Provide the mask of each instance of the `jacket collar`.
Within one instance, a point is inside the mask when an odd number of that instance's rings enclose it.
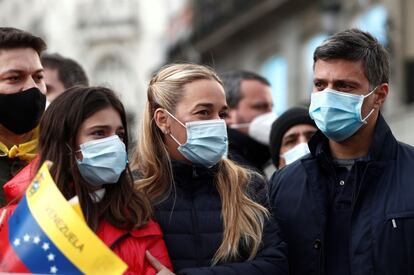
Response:
[[[182,185],[189,185],[193,186],[199,182],[192,179],[196,179],[200,178],[205,179],[212,179],[217,172],[219,168],[220,162],[210,168],[207,168],[203,166],[194,164],[190,164],[180,161],[175,160],[171,160],[172,169],[173,175],[175,180],[181,179],[175,183]]]
[[[244,134],[237,130],[229,128],[227,128],[229,145],[229,153],[232,154],[236,153],[238,155],[248,162],[247,164],[261,170],[265,164],[269,161],[270,157],[270,153],[269,146],[260,143],[255,140],[248,135]],[[230,154],[230,158],[232,157]],[[237,160],[237,158],[234,159]]]
[[[149,220],[145,225],[138,229],[134,229],[130,230],[116,227],[108,222],[104,220],[102,220],[99,225],[98,229],[96,233],[103,242],[109,247],[113,246],[117,241],[127,235],[129,235],[135,238],[142,238],[158,236],[158,237],[162,237],[163,235],[159,225],[152,220]]]
[[[381,113],[379,113],[376,124],[374,132],[374,136],[369,150],[369,158],[375,161],[388,160],[395,159],[396,153],[396,147],[398,143]],[[309,142],[309,148],[312,156],[316,157],[329,156],[330,154],[329,143],[328,139],[319,129],[314,135]]]

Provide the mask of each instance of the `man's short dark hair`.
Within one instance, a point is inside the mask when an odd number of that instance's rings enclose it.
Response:
[[[371,89],[382,83],[389,83],[389,58],[386,49],[370,34],[357,29],[349,29],[335,34],[327,39],[319,46],[315,49],[313,60],[314,58],[314,65],[318,59],[322,60],[343,59],[353,61],[362,61],[365,75],[369,82]]]
[[[267,79],[253,72],[240,70],[236,71],[229,71],[224,73],[220,75],[220,77],[223,83],[224,89],[226,94],[226,98],[229,108],[235,108],[238,104],[242,97],[240,90],[242,80],[255,80],[260,82],[268,86],[272,86]]]
[[[0,27],[0,50],[5,49],[29,48],[34,49],[40,56],[41,52],[46,49],[46,45],[45,41],[41,38],[30,33],[19,29],[8,27]]]
[[[57,70],[59,80],[61,81],[65,89],[67,89],[76,85],[81,85],[88,86],[89,82],[86,74],[81,65],[72,59],[64,57],[56,53],[52,54],[46,54],[46,53],[41,56],[41,60],[43,67],[48,69]]]

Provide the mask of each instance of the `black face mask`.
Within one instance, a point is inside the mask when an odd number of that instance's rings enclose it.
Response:
[[[23,91],[11,94],[0,94],[0,124],[15,134],[21,134],[26,133],[33,129],[37,126],[42,115],[45,109],[46,97],[38,88],[34,87]]]

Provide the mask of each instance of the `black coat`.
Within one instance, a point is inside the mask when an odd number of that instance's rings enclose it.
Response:
[[[369,151],[369,159],[368,163],[358,161],[354,164],[357,177],[352,208],[349,249],[351,274],[366,275],[372,274],[391,275],[414,274],[414,147],[397,142],[381,114],[378,119],[372,144]],[[326,148],[327,140],[319,131],[308,144],[312,153],[276,172],[271,180],[271,190],[270,197],[273,213],[281,228],[283,237],[287,242],[289,253],[288,257],[290,273],[294,275],[310,274],[324,274],[325,259],[324,248],[328,210],[328,201],[327,186],[333,182],[332,174],[333,168],[330,155]]]
[[[269,146],[261,144],[246,134],[234,129],[228,128],[227,129],[229,146],[228,144],[228,157],[235,162],[240,165],[259,172],[264,174],[263,170],[270,161],[270,151]]]
[[[213,181],[217,166],[210,169],[185,164],[173,161],[173,170],[175,186],[170,195],[165,201],[155,206],[156,218],[162,229],[170,257],[175,271],[180,274],[287,274],[287,265],[285,253],[285,245],[279,237],[275,223],[271,220],[266,223],[263,246],[254,260],[245,263],[247,252],[235,263],[223,264],[211,267],[211,261],[222,240],[223,225],[221,218],[221,200]],[[258,178],[251,185],[251,196],[262,203],[268,203],[268,195],[265,181]]]

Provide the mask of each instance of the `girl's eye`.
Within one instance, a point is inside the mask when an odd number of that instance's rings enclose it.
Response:
[[[92,133],[93,136],[97,136],[101,137],[105,135],[105,132],[102,130],[98,130],[93,132]]]
[[[121,132],[117,133],[118,137],[123,141],[124,141],[125,135],[125,133],[124,132]]]

